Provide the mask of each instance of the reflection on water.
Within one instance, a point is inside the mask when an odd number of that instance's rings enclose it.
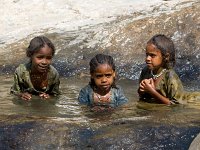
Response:
[[[61,88],[62,94],[59,98],[55,98],[47,101],[34,96],[31,102],[25,102],[14,98],[9,94],[9,90],[12,84],[12,76],[0,76],[1,87],[0,90],[0,118],[1,122],[0,129],[0,149],[7,149],[11,148],[22,149],[90,149],[173,149],[187,149],[194,138],[200,131],[200,120],[199,116],[200,110],[200,105],[197,103],[193,105],[179,105],[169,106],[157,104],[151,104],[140,102],[138,102],[137,89],[138,86],[137,81],[127,80],[119,80],[118,83],[123,87],[125,94],[129,99],[129,102],[113,111],[104,113],[96,113],[92,112],[85,106],[80,106],[77,101],[79,90],[88,83],[89,79],[88,77],[84,78],[76,77],[68,78],[61,78]],[[182,143],[186,143],[183,147]]]

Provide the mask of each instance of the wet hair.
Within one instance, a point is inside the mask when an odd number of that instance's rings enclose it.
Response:
[[[41,48],[45,47],[46,44],[49,48],[53,49],[52,50],[52,54],[54,57],[55,52],[55,48],[53,44],[47,37],[43,36],[38,36],[36,37],[31,40],[29,45],[27,49],[26,48],[26,53],[27,57],[31,57],[34,53],[38,52]]]
[[[97,54],[96,56],[92,58],[89,64],[90,66],[90,74],[96,73],[95,72],[98,66],[103,64],[107,64],[111,67],[114,72],[115,70],[115,66],[113,58],[111,56],[103,54]],[[90,83],[89,83],[92,88],[95,89],[96,87],[94,80],[94,79],[91,78],[91,79]],[[111,86],[114,88],[116,88],[115,79],[115,77],[113,83]]]
[[[148,44],[152,44],[156,46],[158,50],[159,49],[160,50],[163,57],[163,67],[168,69],[174,67],[175,63],[175,51],[174,44],[172,40],[166,36],[162,34],[158,34],[154,36],[146,43]],[[167,54],[169,55],[169,59],[167,59]]]

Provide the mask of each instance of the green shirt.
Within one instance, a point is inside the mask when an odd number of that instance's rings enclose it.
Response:
[[[182,83],[180,79],[173,69],[168,69],[163,73],[162,78],[158,84],[156,86],[156,90],[162,95],[166,97],[170,100],[172,104],[177,103],[185,104],[185,103],[198,99],[200,100],[200,92],[188,92],[184,91],[184,89]],[[151,71],[146,66],[142,71],[139,81],[140,83],[143,79],[147,79],[152,78]],[[141,95],[140,94],[140,99],[149,102],[156,102],[156,101],[150,94],[146,93]]]
[[[34,88],[30,77],[31,63],[26,63],[28,64],[20,64],[16,69],[14,75],[14,83],[10,90],[11,93],[16,95],[22,92],[27,92],[32,94],[37,95],[41,92],[44,92],[50,95],[54,95],[55,96],[60,94],[59,87],[60,82],[59,77],[59,75],[57,71],[54,67],[50,65],[47,77],[48,79],[48,84],[45,90],[43,91],[39,91]]]

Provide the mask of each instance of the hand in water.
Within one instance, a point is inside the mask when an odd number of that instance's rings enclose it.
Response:
[[[23,93],[20,93],[19,96],[22,100],[28,101],[31,100],[32,96],[32,95],[27,92]]]
[[[49,94],[44,93],[40,93],[39,96],[41,99],[49,99],[50,98]]]

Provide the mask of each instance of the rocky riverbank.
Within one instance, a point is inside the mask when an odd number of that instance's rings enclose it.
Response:
[[[199,65],[198,60],[200,56],[200,23],[199,19],[200,13],[200,3],[188,1],[188,2],[176,4],[168,10],[161,5],[154,7],[154,9],[147,13],[142,11],[129,15],[120,16],[116,19],[114,21],[87,26],[83,26],[78,29],[73,31],[53,32],[49,29],[42,30],[37,32],[37,35],[43,34],[49,37],[55,44],[57,49],[57,53],[55,57],[54,64],[63,76],[70,76],[88,71],[88,62],[95,53],[104,52],[110,54],[115,58],[117,67],[118,65],[119,75],[133,79],[137,79],[143,63],[145,54],[144,51],[146,43],[154,34],[161,33],[171,37],[175,44],[177,51],[177,64],[182,67],[186,64],[185,69],[178,67],[178,72],[186,72],[184,73],[198,71]],[[0,64],[0,68],[3,73],[7,72],[8,73],[12,72],[18,64],[26,61],[25,49],[33,35],[30,35],[25,38],[0,48],[1,55]],[[195,77],[199,78],[199,71],[195,76]],[[65,73],[62,72],[64,68]]]

